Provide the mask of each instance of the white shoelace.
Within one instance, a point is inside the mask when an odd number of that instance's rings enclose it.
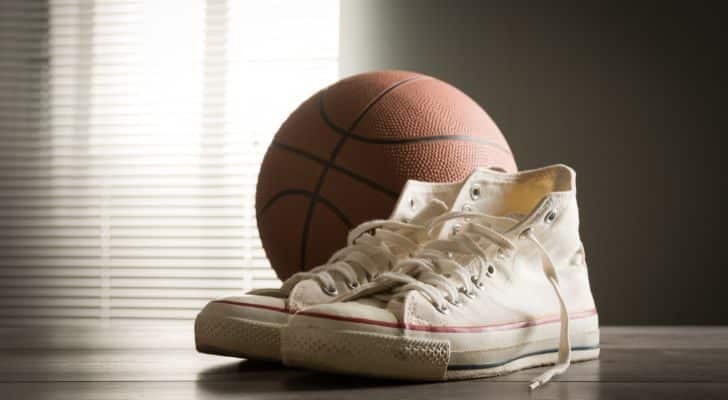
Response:
[[[539,249],[542,260],[542,266],[544,273],[558,298],[560,305],[560,338],[558,355],[558,359],[556,364],[531,381],[529,386],[532,391],[542,385],[548,382],[555,376],[564,373],[570,365],[571,359],[571,349],[569,333],[569,327],[570,321],[567,308],[561,292],[555,267],[549,255],[530,229],[525,232],[525,237],[532,241]]]
[[[450,239],[432,241],[410,258],[400,262],[394,271],[381,274],[375,281],[393,288],[391,293],[374,295],[382,300],[406,296],[409,291],[417,290],[441,312],[447,312],[450,306],[460,306],[460,294],[473,298],[474,291],[483,289],[483,279],[495,272],[493,260],[506,258],[517,249],[516,244],[506,236],[490,227],[474,220],[508,220],[509,219],[472,212],[451,212],[435,218],[427,226],[428,233],[446,221],[454,219],[469,218],[473,220],[465,225],[463,230]],[[560,339],[557,363],[532,381],[529,386],[532,390],[550,381],[553,377],[566,371],[570,365],[571,349],[569,338],[569,317],[559,284],[555,267],[548,253],[535,236],[529,227],[521,233],[520,238],[531,240],[539,250],[543,271],[558,298],[560,305]],[[453,258],[454,253],[475,255],[464,267]]]
[[[375,278],[379,273],[393,268],[398,262],[397,254],[408,254],[419,247],[418,243],[403,232],[407,230],[412,231],[421,231],[426,228],[422,225],[392,220],[374,220],[363,223],[349,232],[347,239],[348,245],[334,253],[326,263],[307,271],[297,273],[288,278],[283,284],[280,290],[285,293],[289,293],[297,283],[303,280],[310,279],[317,281],[328,295],[334,296],[338,294],[336,286],[336,275],[343,279],[345,283],[352,290],[364,282],[360,282],[356,269],[364,273],[365,281]]]

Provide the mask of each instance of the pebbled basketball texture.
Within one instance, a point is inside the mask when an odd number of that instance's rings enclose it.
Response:
[[[378,71],[348,77],[315,94],[296,109],[280,127],[265,155],[258,179],[256,198],[257,221],[261,239],[267,255],[279,278],[285,279],[294,273],[325,263],[332,253],[346,244],[346,235],[349,230],[364,221],[388,217],[406,180],[446,182],[464,179],[476,166],[495,167],[511,172],[517,170],[511,151],[502,133],[484,110],[464,93],[443,81],[417,73],[404,71]]]

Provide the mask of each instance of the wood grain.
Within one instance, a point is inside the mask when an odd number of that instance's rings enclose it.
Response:
[[[72,328],[0,328],[0,393],[2,398],[107,399],[147,397],[156,399],[217,398],[247,398],[282,399],[306,397],[326,399],[380,399],[456,397],[460,399],[503,398],[580,398],[728,398],[728,327],[606,327],[602,329],[602,355],[600,360],[573,365],[567,373],[534,393],[528,393],[525,383],[540,371],[533,369],[491,379],[433,384],[415,384],[322,374],[285,368],[277,365],[199,354],[194,351],[190,327],[174,327]]]

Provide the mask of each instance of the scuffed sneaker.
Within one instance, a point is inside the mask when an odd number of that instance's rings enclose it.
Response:
[[[388,271],[402,259],[418,249],[426,237],[425,226],[429,220],[447,211],[463,183],[429,183],[410,180],[406,184],[390,219],[366,222],[350,232],[347,246],[334,254],[327,263],[308,271],[295,274],[285,281],[280,288],[254,290],[245,295],[214,300],[205,306],[195,319],[195,338],[198,351],[213,354],[273,361],[279,361],[281,332],[292,314],[308,306],[330,302],[341,296],[356,290],[382,273]]]
[[[513,174],[500,174],[478,170],[467,180],[449,212],[430,220],[427,231],[440,231],[439,238],[428,242],[411,257],[400,261],[394,271],[385,272],[356,292],[341,297],[334,303],[311,306],[294,315],[283,332],[282,355],[285,364],[327,371],[386,378],[437,381],[501,375],[526,368],[551,365],[532,381],[531,388],[537,387],[566,370],[571,362],[597,358],[599,354],[599,333],[598,318],[589,283],[583,247],[579,237],[579,216],[576,199],[575,174],[571,168],[561,165],[555,166]]]

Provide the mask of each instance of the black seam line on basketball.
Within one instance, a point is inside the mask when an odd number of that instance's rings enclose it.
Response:
[[[310,198],[302,233],[300,253],[300,270],[304,270],[306,259],[306,253],[311,220],[315,204],[318,200],[320,191],[328,172],[341,149],[353,130],[372,107],[386,95],[396,88],[408,82],[424,78],[420,76],[416,76],[410,78],[398,81],[383,90],[372,99],[365,107],[353,122],[350,128],[343,133],[336,144],[329,157],[320,174],[313,192],[313,197]],[[322,116],[325,114],[324,101],[326,90],[320,92],[319,97],[319,106]]]
[[[397,193],[373,181],[359,175],[350,170],[334,164],[332,164],[330,168],[342,173],[362,183],[395,199],[399,196]],[[325,165],[327,161],[308,152],[307,152],[289,145],[274,141],[272,144],[274,146],[301,156],[312,161]]]
[[[511,150],[500,145],[492,141],[474,136],[466,135],[440,135],[417,138],[407,138],[381,139],[371,138],[355,134],[335,124],[327,115],[323,106],[323,94],[321,94],[319,103],[321,116],[324,121],[331,129],[340,134],[355,140],[367,143],[376,144],[390,144],[394,145],[405,144],[410,144],[422,142],[446,140],[475,142],[481,144],[491,146],[508,154],[512,154]]]
[[[383,96],[398,87],[404,84],[415,81],[433,79],[425,76],[417,76],[410,78],[398,82],[389,87],[382,92],[378,96],[374,101],[370,102],[362,113],[354,122],[349,130],[347,130],[335,124],[329,117],[325,110],[323,99],[324,99],[324,95],[323,91],[319,96],[319,109],[321,117],[328,126],[337,133],[349,137],[358,139],[363,137],[352,133],[353,130],[363,118],[365,113],[369,111]]]
[[[278,200],[283,197],[296,195],[303,196],[310,198],[314,195],[313,192],[305,190],[289,189],[291,190],[284,190],[277,193],[262,207],[260,213],[258,213],[258,219],[260,220],[267,209],[268,209]],[[353,228],[353,224],[349,219],[344,212],[339,209],[329,200],[323,197],[319,196],[319,201],[333,211],[349,229]]]
[[[434,141],[465,141],[472,142],[493,147],[508,154],[512,154],[510,150],[492,141],[475,136],[465,135],[441,135],[407,139],[377,139],[365,137],[358,135],[350,135],[351,139],[363,142],[375,144],[391,144],[395,145],[404,144],[409,144]]]
[[[349,128],[347,132],[349,136],[354,136],[353,132],[358,125],[371,108],[381,100],[384,96],[392,91],[397,88],[405,84],[415,81],[425,80],[429,80],[433,78],[425,76],[415,76],[397,82],[388,87],[381,92],[373,99],[365,107]],[[320,103],[321,111],[325,114],[325,110],[323,100],[323,92],[320,97]]]

